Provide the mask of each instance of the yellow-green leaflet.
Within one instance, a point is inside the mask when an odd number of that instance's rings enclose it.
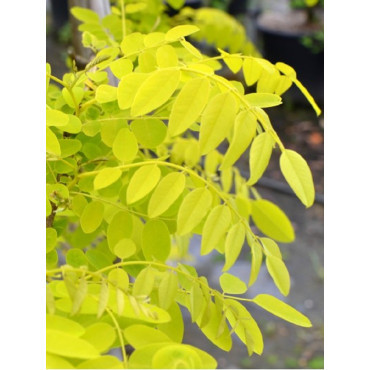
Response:
[[[94,232],[100,225],[103,219],[104,206],[101,202],[97,201],[93,201],[88,203],[84,209],[81,216],[80,220],[80,224],[83,231],[86,234]]]
[[[85,332],[85,328],[77,322],[61,316],[47,314],[46,317],[46,325],[47,329],[57,331],[63,332],[78,337],[82,336]]]
[[[197,58],[200,59],[202,58],[202,55],[198,49],[197,49],[190,43],[184,39],[180,39],[180,42],[183,47],[190,53]]]
[[[217,95],[210,100],[203,113],[201,120],[200,136],[199,137],[201,155],[207,154],[218,146],[226,137],[231,129],[234,122],[238,107],[236,101],[230,92],[226,92]]]
[[[223,59],[225,63],[231,71],[235,74],[239,72],[239,71],[242,67],[243,63],[243,59],[241,58],[237,55],[232,55],[220,49],[218,49],[221,53],[224,58]]]
[[[280,249],[276,242],[271,239],[267,238],[259,238],[260,242],[262,242],[266,256],[273,256],[277,258],[282,259],[282,255],[281,254]]]
[[[145,196],[152,191],[159,181],[161,176],[161,172],[157,165],[145,165],[136,171],[131,179],[127,189],[127,203],[131,204],[141,199]]]
[[[304,315],[292,307],[273,296],[265,294],[261,294],[256,296],[252,301],[269,312],[287,321],[299,326],[306,327],[311,327],[312,325],[309,319]]]
[[[267,167],[272,153],[273,145],[273,140],[271,136],[268,132],[264,132],[259,135],[253,140],[250,151],[250,156],[249,160],[250,168],[250,177],[246,184],[250,186],[254,184],[260,179]]]
[[[127,340],[129,344],[135,348],[140,348],[152,343],[158,343],[173,342],[166,334],[159,330],[145,325],[139,324],[135,324],[127,327],[124,331],[124,335]]]
[[[63,127],[63,131],[70,133],[78,133],[81,131],[82,125],[80,120],[77,116],[70,114],[68,115],[69,119],[68,124],[64,126]]]
[[[105,103],[113,101],[117,99],[117,88],[113,86],[107,85],[99,85],[96,90],[96,92],[95,99],[100,103]]]
[[[75,367],[73,365],[63,358],[59,356],[48,353],[46,353],[46,368],[49,369],[74,369]]]
[[[139,50],[144,49],[144,35],[138,32],[133,32],[135,33],[131,33],[125,37],[122,41],[120,46],[123,53],[123,54],[127,55],[138,52]]]
[[[203,187],[194,190],[187,195],[184,199],[181,205],[178,213],[177,222],[177,231],[178,235],[183,235],[191,232],[202,220],[208,212],[211,206],[212,202],[212,196],[211,192],[207,189]]]
[[[152,361],[153,368],[158,369],[169,369],[176,368],[179,363],[181,367],[193,369],[197,369],[202,368],[202,362],[200,357],[196,351],[190,346],[186,346],[181,344],[172,344],[164,347],[158,350],[154,355]]]
[[[139,2],[137,3],[130,3],[125,6],[126,14],[130,14],[138,12],[146,8],[148,4],[144,2]]]
[[[289,78],[292,82],[296,84],[296,85],[312,106],[318,117],[321,113],[321,110],[316,103],[313,97],[297,78],[296,72],[293,68],[286,64],[281,62],[277,62],[279,63],[276,63],[276,68]]]
[[[131,239],[127,238],[123,238],[125,239],[122,239],[117,243],[113,249],[114,254],[118,257],[122,259],[126,259],[126,258],[130,257],[136,253],[136,249],[137,249],[135,242]]]
[[[146,260],[158,260],[164,263],[168,257],[170,253],[171,247],[171,240],[169,231],[166,225],[163,221],[159,220],[149,220],[144,226],[142,234],[142,250],[144,254]]]
[[[100,318],[103,314],[108,304],[109,296],[109,286],[103,281],[102,281],[100,290],[98,308],[97,313],[97,317]]]
[[[78,104],[82,101],[84,93],[84,91],[81,87],[77,86],[76,86],[72,88],[72,95],[71,93],[67,88],[63,88],[62,91],[62,95],[65,101],[70,107],[75,109],[76,108],[76,104]]]
[[[87,288],[88,290],[87,283],[85,279],[86,278],[81,278],[79,282],[78,287],[75,292],[73,296],[73,300],[72,307],[70,312],[71,316],[75,315],[76,314],[80,311],[81,306],[85,299],[87,294]]]
[[[189,128],[197,119],[203,110],[208,101],[210,89],[210,81],[206,78],[198,78],[187,81],[175,100],[169,119],[169,133],[172,137],[180,134]]]
[[[90,23],[95,24],[93,23],[99,24],[100,20],[98,14],[90,9],[85,8],[76,6],[73,6],[71,10],[72,15],[79,20],[86,23]]]
[[[180,196],[183,191],[185,187],[185,178],[184,174],[178,172],[174,172],[167,175],[161,180],[156,188],[153,193],[149,202],[148,209],[148,215],[150,218],[154,218],[160,215],[166,211],[176,200]]]
[[[143,147],[148,148],[154,148],[161,144],[165,140],[167,132],[167,126],[161,120],[153,118],[151,119],[140,119],[132,121],[130,127],[135,135],[137,140]]]
[[[135,158],[138,151],[138,145],[136,137],[133,132],[132,132],[127,128],[122,128],[118,133],[113,143],[112,150],[116,158],[125,163],[131,162]]]
[[[243,64],[243,72],[246,83],[249,86],[253,85],[258,80],[261,75],[263,69],[261,65],[256,60],[256,58],[251,57],[249,58],[245,58]]]
[[[121,369],[122,367],[122,362],[118,360],[118,358],[114,356],[109,355],[105,355],[96,358],[87,360],[77,365],[77,369]]]
[[[144,43],[145,47],[149,48],[150,47],[155,46],[162,43],[165,39],[165,33],[161,32],[153,32],[144,36]]]
[[[186,0],[167,0],[166,2],[174,9],[179,9],[184,5],[185,1]]]
[[[235,124],[234,129],[233,137],[225,155],[220,169],[223,170],[233,165],[245,151],[247,149],[255,135],[257,126],[257,121],[254,115],[249,112],[244,110],[237,115]]]
[[[295,233],[290,221],[283,211],[277,206],[271,202],[263,199],[259,199],[252,202],[252,217],[253,221],[256,225],[263,233],[272,238],[278,241],[285,242],[292,242],[295,238]]]
[[[275,65],[279,71],[280,71],[286,75],[288,77],[292,79],[296,79],[297,76],[295,70],[290,66],[286,64],[281,62],[277,62]]]
[[[98,350],[91,344],[85,340],[69,334],[58,331],[50,330],[46,330],[46,348],[47,352],[58,355],[63,356],[82,359],[87,359],[96,357],[100,356]]]
[[[115,268],[110,271],[108,275],[108,279],[109,283],[113,285],[113,287],[117,287],[122,290],[124,291],[128,289],[129,285],[129,278],[127,272],[120,268]]]
[[[107,231],[107,237],[108,245],[111,251],[114,251],[114,247],[116,246],[119,241],[125,238],[129,238],[131,236],[133,229],[133,220],[131,215],[126,211],[120,211],[114,215],[108,226]]]
[[[133,295],[136,296],[144,295],[149,296],[153,289],[155,280],[155,274],[156,276],[155,270],[151,267],[150,266],[140,271],[140,272],[135,280],[132,292]]]
[[[52,109],[48,109],[47,111],[46,109],[46,125],[49,126],[54,126],[59,127],[67,125],[69,121],[69,116],[61,111]]]
[[[226,238],[225,245],[225,264],[222,271],[227,271],[234,264],[238,257],[240,253],[244,243],[245,237],[245,228],[243,224],[239,222],[232,227],[229,231]]]
[[[75,139],[60,139],[59,142],[60,147],[61,151],[61,158],[65,158],[70,156],[76,153],[80,150],[82,145],[80,141]]]
[[[119,79],[133,71],[133,63],[128,59],[120,58],[111,63],[109,66],[114,76]]]
[[[182,37],[187,36],[196,32],[199,31],[199,28],[193,25],[181,25],[173,28],[168,31],[167,32],[165,38],[166,41],[173,41],[177,40]]]
[[[61,154],[61,151],[59,142],[56,136],[52,130],[48,127],[46,127],[46,151],[51,154],[58,156],[62,155]]]
[[[306,207],[310,207],[314,203],[315,192],[312,175],[310,169],[307,164],[303,157],[294,151],[288,149],[283,152],[280,157],[280,168],[286,180],[297,196]]]
[[[157,49],[156,56],[157,65],[161,68],[165,68],[177,66],[178,64],[178,58],[175,49],[170,45],[164,45]]]
[[[112,326],[107,323],[103,322],[97,322],[87,327],[85,334],[81,337],[90,343],[96,348],[97,348],[100,353],[103,353],[110,349],[116,338],[115,330]]]
[[[276,106],[282,104],[282,100],[280,96],[278,95],[273,94],[269,93],[251,93],[244,96],[244,100],[249,104],[252,106],[263,108],[271,107]]]
[[[280,259],[274,256],[266,256],[266,265],[269,272],[276,285],[281,293],[285,296],[289,295],[290,287],[290,278],[289,273],[284,262]]]
[[[233,294],[242,294],[246,292],[247,291],[247,287],[245,283],[237,277],[228,273],[223,273],[220,277],[219,279],[220,285],[224,293]]]
[[[159,70],[152,73],[142,84],[137,91],[131,109],[131,114],[134,116],[139,116],[148,113],[157,108],[166,102],[167,102],[177,88],[180,78],[181,72],[178,70]]]
[[[226,351],[230,350],[232,345],[232,341],[230,333],[226,324],[223,332],[219,335],[218,331],[222,317],[223,316],[216,311],[216,307],[214,303],[210,302],[208,308],[209,306],[209,319],[207,323],[203,326],[201,325],[202,319],[202,315],[197,321],[198,326],[200,326],[203,333],[210,341],[220,348]]]
[[[190,305],[189,309],[191,314],[192,322],[195,322],[199,317],[203,310],[205,304],[206,304],[202,290],[197,282],[194,282],[192,286],[191,287],[189,297],[190,301]]]
[[[229,207],[223,205],[219,205],[214,208],[210,213],[204,225],[203,230],[201,246],[201,255],[209,254],[217,245],[228,229],[231,221],[231,213]]]
[[[121,172],[118,168],[114,168],[108,167],[103,169],[102,169],[95,178],[94,181],[94,189],[97,190],[107,187],[112,184],[119,179],[121,175]]]
[[[249,281],[248,285],[250,286],[254,284],[258,276],[262,262],[263,255],[262,250],[262,248],[258,242],[254,240],[250,241],[249,243],[251,250],[252,258],[251,269]]]
[[[174,301],[177,294],[178,286],[178,279],[176,274],[171,272],[167,272],[165,276],[162,279],[159,285],[158,290],[158,294],[159,306],[164,309],[168,309]]]
[[[57,231],[53,228],[48,227],[47,229],[46,227],[46,253],[51,252],[49,251],[53,250],[56,245],[57,241]]]
[[[145,80],[149,77],[149,73],[140,73],[134,72],[136,73],[130,73],[122,77],[122,78],[118,86],[117,92],[118,104],[120,109],[123,110],[130,108],[133,102],[136,93]]]
[[[254,352],[261,355],[264,347],[262,334],[256,322],[251,315],[247,310],[241,303],[231,299],[227,299],[224,303],[233,308],[233,310],[226,310],[226,316],[231,326],[231,327],[235,328],[235,332],[240,339],[247,347],[249,353]],[[236,310],[237,315],[234,314]]]

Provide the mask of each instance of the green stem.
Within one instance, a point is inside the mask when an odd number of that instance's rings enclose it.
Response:
[[[106,307],[105,309],[111,318],[116,328],[120,343],[123,359],[124,368],[128,369],[128,360],[124,342],[121,329],[118,322],[110,309]]]
[[[122,20],[121,18],[122,24],[122,38],[124,39],[126,36],[126,24],[125,7],[124,0],[121,0],[121,14]]]
[[[73,191],[71,191],[70,194],[78,195],[82,195],[94,200],[98,200],[102,202],[116,207],[122,210],[138,215],[138,216],[147,218],[148,216],[145,214],[132,210],[117,203],[112,202],[105,199],[101,198],[85,193]],[[172,218],[156,217],[159,219],[167,221],[174,221],[176,220]]]
[[[51,79],[58,83],[67,88],[67,84],[66,84],[61,80],[58,78],[52,75],[47,73],[47,76]]]

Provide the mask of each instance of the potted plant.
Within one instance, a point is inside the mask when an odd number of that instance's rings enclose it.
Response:
[[[164,32],[127,32],[125,12],[120,12],[120,42],[110,38],[111,44],[96,50],[101,45],[91,31],[98,29],[102,21],[97,14],[86,8],[72,9],[73,15],[90,25],[82,40],[98,54],[81,71],[75,67],[61,79],[54,77],[51,66],[47,64],[46,125],[46,240],[47,368],[216,368],[217,363],[211,355],[196,347],[182,342],[184,327],[181,308],[190,312],[192,320],[215,346],[227,351],[232,347],[232,332],[244,343],[249,354],[263,353],[263,337],[256,320],[249,314],[248,307],[256,305],[296,325],[309,328],[312,324],[306,316],[278,298],[263,292],[255,296],[242,296],[257,279],[263,258],[273,281],[284,297],[289,294],[291,280],[277,242],[291,242],[295,235],[291,222],[279,207],[260,196],[255,186],[267,167],[273,150],[280,151],[281,172],[302,203],[308,208],[314,201],[314,188],[311,172],[305,160],[297,153],[286,148],[273,128],[265,109],[281,104],[281,94],[293,84],[300,86],[319,115],[320,110],[297,79],[293,68],[282,63],[274,65],[263,59],[223,51],[215,58],[205,57],[185,39],[199,29],[193,25],[176,26]],[[195,235],[201,235],[200,254],[218,253],[226,258],[220,281],[220,290],[214,287],[189,264],[180,259],[188,254],[189,241]],[[272,93],[245,93],[243,85],[216,75],[218,63],[223,63],[235,73],[241,70],[248,86],[269,75],[280,84]],[[249,248],[252,258],[252,269],[247,283],[228,272],[239,256],[242,248]],[[234,164],[249,148],[250,178],[243,178]],[[108,69],[119,81],[118,88],[108,83]],[[222,142],[228,143],[225,155],[217,149]],[[119,348],[121,357],[112,356],[110,350]]]

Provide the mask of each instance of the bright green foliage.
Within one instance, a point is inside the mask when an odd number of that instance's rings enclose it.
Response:
[[[264,109],[281,103],[281,95],[294,83],[301,89],[318,113],[314,100],[297,80],[293,69],[282,63],[273,64],[256,56],[237,23],[218,11],[184,9],[173,21],[176,26],[171,28],[161,0],[119,2],[106,17],[100,18],[88,9],[76,8],[71,12],[80,22],[84,45],[89,47],[98,55],[82,70],[67,74],[60,80],[51,75],[51,67],[47,67],[46,149],[47,153],[47,220],[46,243],[47,277],[47,367],[55,368],[217,368],[217,362],[207,353],[191,345],[183,344],[184,324],[180,307],[189,311],[192,320],[213,344],[226,351],[232,349],[233,333],[244,343],[249,354],[263,354],[263,338],[257,323],[247,309],[252,302],[279,317],[300,326],[311,326],[308,318],[277,298],[264,294],[249,299],[246,282],[229,273],[245,246],[252,255],[248,288],[256,282],[264,257],[269,274],[282,294],[287,295],[290,289],[290,277],[276,241],[289,242],[294,241],[294,230],[287,216],[278,206],[260,197],[255,186],[267,167],[273,150],[281,151],[281,172],[304,206],[311,206],[314,200],[313,180],[308,165],[299,154],[286,149],[278,137]],[[201,237],[200,254],[219,253],[226,256],[220,282],[222,293],[210,286],[206,278],[199,275],[193,266],[181,263],[182,258],[188,257],[188,246],[194,234]],[[229,80],[215,74],[224,64],[233,73],[241,73],[248,86],[256,84],[256,92],[247,94],[242,82]],[[220,49],[217,56],[209,58],[194,47],[188,40],[204,38]],[[249,164],[250,179],[244,178],[233,164],[239,160]],[[108,84],[108,68],[120,80],[117,87]],[[123,362],[108,354],[113,348],[121,348]],[[135,348],[131,355],[126,354],[126,344]],[[170,1],[174,7],[180,7],[181,1]],[[50,80],[59,83],[61,88],[50,85]],[[225,154],[219,150],[220,144],[225,144]],[[253,232],[255,225],[264,235]],[[194,24],[178,24],[185,19]],[[158,14],[163,15],[157,24]]]

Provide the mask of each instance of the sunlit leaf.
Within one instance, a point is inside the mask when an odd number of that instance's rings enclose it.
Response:
[[[257,296],[251,301],[273,314],[287,321],[299,326],[307,327],[311,327],[312,325],[310,321],[306,316],[299,312],[295,309],[277,298],[270,295],[265,294],[261,294]]]
[[[174,172],[167,175],[161,180],[156,188],[153,193],[149,202],[148,209],[148,217],[154,218],[160,215],[166,211],[176,200],[182,193],[185,187],[185,177],[183,173]]]
[[[178,213],[177,224],[177,231],[179,235],[183,235],[188,233],[192,231],[202,220],[206,215],[211,207],[212,199],[212,195],[207,188],[198,188],[189,193],[184,199],[181,205]]]
[[[228,273],[223,273],[220,277],[219,279],[221,288],[225,293],[232,294],[242,294],[246,292],[247,291],[247,287],[245,283],[237,277],[232,275]]]
[[[121,177],[121,170],[117,168],[105,167],[107,168],[102,169],[97,175],[94,180],[94,189],[97,190],[105,188],[112,184],[116,181]]]
[[[281,155],[280,160],[280,167],[283,174],[286,180],[297,196],[302,202],[306,207],[310,207],[314,201],[315,193],[312,175],[307,163],[303,158],[303,157],[294,151],[289,149],[284,151]]]
[[[134,174],[128,186],[127,191],[127,203],[130,204],[134,203],[144,197],[153,190],[159,181],[161,176],[161,172],[157,165],[146,165],[139,168]]]
[[[290,221],[283,211],[277,206],[271,202],[263,199],[259,199],[252,201],[252,217],[253,221],[260,230],[268,236],[278,241],[285,242],[292,242],[295,238],[295,233]]]

